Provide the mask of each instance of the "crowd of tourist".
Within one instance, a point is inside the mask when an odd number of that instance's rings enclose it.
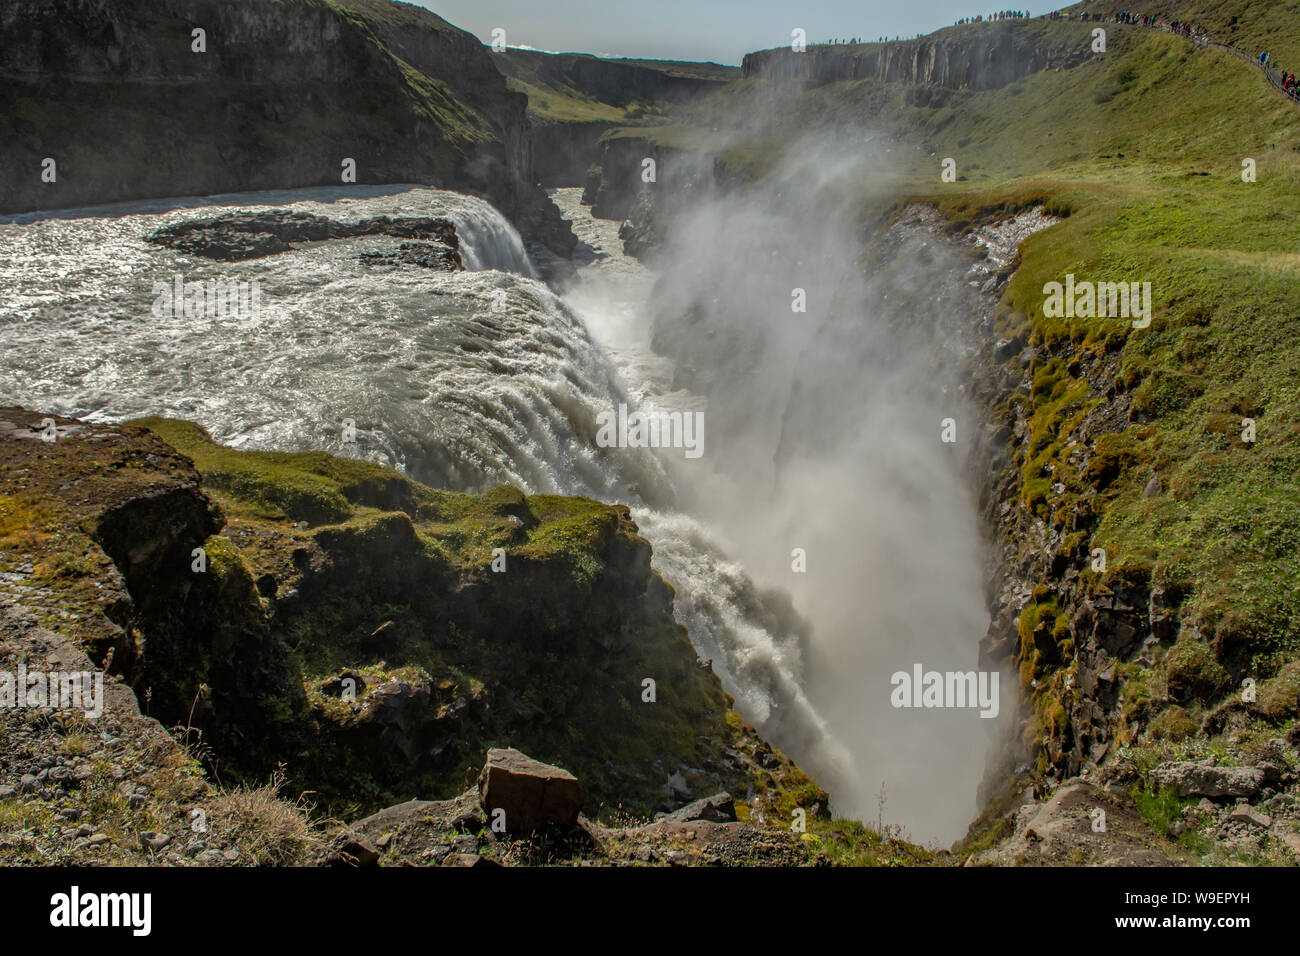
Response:
[[[1017,19],[1027,19],[1031,16],[1028,11],[1020,11],[1001,11],[985,15],[979,15],[963,18],[956,21],[955,25],[959,25]]]

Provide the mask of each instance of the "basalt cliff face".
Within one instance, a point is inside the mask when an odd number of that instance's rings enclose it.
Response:
[[[818,84],[865,79],[958,89],[988,90],[1000,88],[1030,74],[1059,67],[1066,68],[1079,64],[1090,55],[1086,42],[1039,41],[1008,25],[990,25],[975,33],[925,37],[910,41],[867,44],[848,47],[812,46],[797,52],[787,47],[746,54],[742,64],[743,79],[804,80]]]
[[[357,184],[417,182],[474,193],[491,200],[529,236],[567,254],[575,240],[534,183],[524,95],[510,91],[478,40],[422,8],[378,0],[339,0],[335,2],[251,0],[234,5],[212,0],[17,0],[0,9],[0,91],[13,106],[0,121],[11,170],[0,184],[0,212],[13,213],[156,197],[342,184],[345,160],[354,160]]]

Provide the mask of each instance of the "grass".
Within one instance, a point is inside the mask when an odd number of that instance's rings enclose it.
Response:
[[[656,122],[662,113],[659,96],[673,86],[683,86],[692,81],[703,91],[711,84],[722,84],[738,75],[739,69],[717,64],[651,60],[608,59],[574,53],[549,54],[538,51],[508,49],[496,55],[494,61],[506,76],[509,87],[528,96],[530,114],[546,122],[623,124]],[[647,80],[645,70],[663,75],[658,92]]]
[[[600,569],[591,564],[593,546],[618,522],[618,511],[586,497],[528,496],[506,485],[478,495],[445,491],[419,484],[382,465],[315,452],[294,453],[237,451],[217,444],[197,424],[154,417],[138,421],[192,460],[229,517],[250,521],[270,521],[285,525],[350,525],[361,533],[384,514],[404,512],[432,547],[459,566],[490,564],[494,547],[509,547],[513,556],[540,561],[563,555],[574,562],[576,575],[589,579]],[[513,516],[532,526],[521,543]]]
[[[208,825],[220,831],[226,840],[234,842],[240,851],[241,863],[257,866],[279,866],[292,865],[324,850],[326,846],[321,834],[329,821],[312,819],[312,806],[300,798],[291,802],[279,795],[284,783],[283,775],[277,772],[267,783],[260,786],[240,786],[220,793],[213,797],[208,808]]]

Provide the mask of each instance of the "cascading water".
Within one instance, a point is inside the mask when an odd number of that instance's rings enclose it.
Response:
[[[979,641],[989,624],[982,591],[982,545],[964,465],[978,422],[961,395],[959,365],[972,339],[971,319],[982,308],[966,274],[972,263],[924,227],[899,223],[866,241],[855,202],[888,165],[882,151],[822,136],[794,141],[762,179],[741,189],[665,165],[652,194],[664,242],[654,251],[657,279],[640,326],[645,345],[674,363],[672,382],[707,401],[709,453],[671,470],[682,511],[708,524],[710,537],[757,579],[784,587],[813,627],[808,640],[783,643],[784,668],[853,759],[826,763],[818,749],[794,749],[807,769],[837,788],[836,810],[859,819],[882,819],[922,839],[955,839],[973,818],[985,754],[997,734],[996,714],[1015,710],[1009,702],[982,710],[941,701],[920,707],[894,696],[894,674],[977,675]],[[956,442],[944,441],[945,421],[956,430]]]
[[[597,445],[595,416],[624,402],[691,405],[699,399],[665,387],[672,370],[644,348],[605,351],[566,302],[537,280],[516,231],[486,202],[459,194],[415,187],[405,189],[319,189],[145,204],[148,212],[121,207],[18,218],[0,226],[0,273],[9,280],[0,307],[1,399],[72,417],[109,421],[157,414],[197,421],[222,442],[239,447],[285,450],[321,449],[385,461],[432,485],[473,491],[508,482],[534,493],[580,494],[629,504],[655,550],[655,566],[677,590],[676,612],[703,656],[711,659],[743,715],[800,761],[811,756],[833,794],[850,762],[800,688],[802,625],[787,603],[760,592],[738,564],[724,556],[714,531],[676,511],[671,452]],[[145,243],[143,237],[166,225],[200,216],[273,204],[344,221],[376,216],[444,216],[456,222],[466,273],[366,265],[357,256],[393,246],[386,236],[309,243],[272,257],[228,264],[193,258]],[[186,281],[221,279],[260,283],[256,315],[197,318],[155,312],[154,282],[171,283],[178,273]],[[355,422],[356,444],[344,442],[342,425]],[[593,299],[574,298],[589,320]]]

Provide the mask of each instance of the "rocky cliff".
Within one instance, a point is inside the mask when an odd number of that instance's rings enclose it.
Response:
[[[264,776],[284,764],[293,783],[316,792],[330,809],[372,811],[401,800],[455,798],[491,747],[513,745],[580,775],[590,815],[612,807],[646,814],[727,789],[744,795],[742,815],[777,823],[802,806],[811,818],[827,817],[828,796],[733,713],[716,675],[698,662],[688,635],[672,618],[672,590],[650,569],[650,545],[639,536],[626,508],[580,499],[525,495],[508,486],[480,495],[436,491],[374,464],[317,454],[238,453],[214,444],[197,426],[159,419],[138,425],[94,426],[7,408],[0,416],[0,597],[64,636],[145,701],[146,711],[171,725],[224,775]]]
[[[979,30],[947,31],[909,41],[839,46],[811,46],[798,53],[787,47],[746,54],[742,64],[743,79],[804,80],[817,84],[866,79],[959,89],[986,90],[1000,88],[1034,72],[1077,65],[1091,55],[1085,37],[1050,36],[1026,30],[1023,22],[983,24]]]
[[[0,185],[0,212],[21,212],[153,197],[341,184],[345,159],[353,159],[359,184],[415,182],[475,193],[491,200],[527,234],[566,254],[574,240],[533,182],[525,97],[509,90],[479,41],[422,8],[379,0],[247,0],[236,5],[211,0],[17,0],[0,10],[0,89],[11,107],[0,121],[11,171]]]
[[[712,187],[728,185],[729,179],[719,157],[710,152],[662,145],[645,136],[613,135],[601,140],[598,160],[587,173],[582,201],[591,204],[593,216],[623,221],[619,233],[627,254],[643,258],[663,242],[665,225],[675,212],[688,207],[694,199]],[[646,160],[653,160],[654,180],[648,181]]]

